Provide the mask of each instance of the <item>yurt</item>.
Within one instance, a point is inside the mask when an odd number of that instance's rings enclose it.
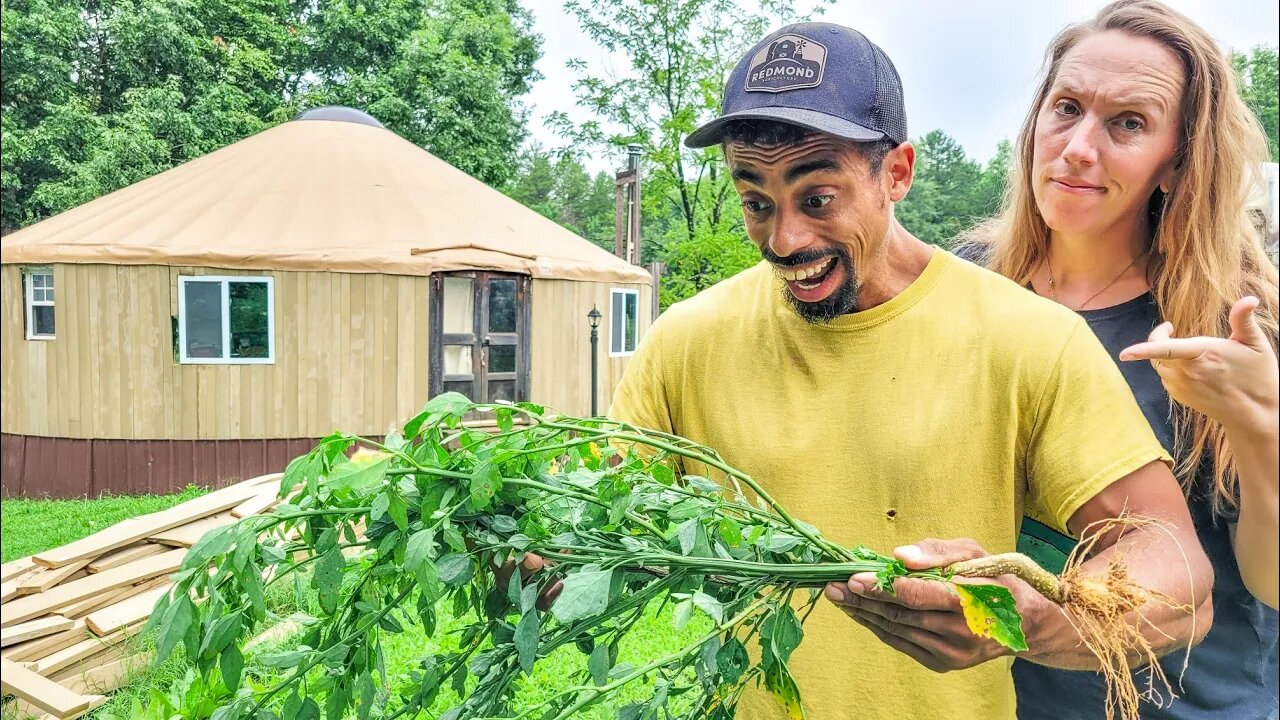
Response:
[[[377,436],[416,413],[430,396],[454,389],[478,400],[530,400],[573,414],[590,413],[592,365],[589,312],[598,308],[598,394],[601,413],[636,343],[650,323],[653,286],[650,274],[581,238],[382,127],[374,118],[350,108],[321,108],[190,162],[0,238],[1,343],[0,475],[5,495],[60,497],[169,490],[190,484],[217,485],[277,469],[336,429]]]

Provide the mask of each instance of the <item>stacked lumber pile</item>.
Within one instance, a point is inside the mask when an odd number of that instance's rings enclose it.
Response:
[[[6,696],[12,695],[17,718],[33,717],[62,720],[77,718],[106,702],[105,694],[119,687],[129,675],[151,660],[130,639],[144,626],[156,601],[172,587],[168,579],[177,571],[188,548],[210,530],[271,509],[276,502],[281,474],[276,473],[241,482],[163,511],[132,518],[70,544],[0,566],[0,683]],[[11,716],[9,702],[5,705],[5,717]]]

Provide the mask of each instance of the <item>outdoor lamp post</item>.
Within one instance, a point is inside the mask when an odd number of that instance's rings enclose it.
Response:
[[[591,414],[593,418],[598,415],[598,329],[602,315],[594,305],[587,315],[590,328],[591,362]]]

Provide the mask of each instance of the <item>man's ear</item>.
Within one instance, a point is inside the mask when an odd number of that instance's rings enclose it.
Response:
[[[890,201],[896,203],[902,201],[906,196],[913,181],[915,158],[914,146],[909,142],[904,142],[888,152],[883,161],[882,173],[888,184],[887,194]]]

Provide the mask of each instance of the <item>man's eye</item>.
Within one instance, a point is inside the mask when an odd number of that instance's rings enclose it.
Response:
[[[751,213],[756,214],[763,212],[770,207],[768,203],[758,200],[744,200],[741,205]]]
[[[1065,115],[1074,115],[1078,114],[1079,110],[1075,103],[1069,100],[1060,100],[1055,105],[1055,110],[1058,114]]]
[[[820,195],[807,198],[804,202],[805,206],[814,209],[819,209],[824,207],[834,199],[834,195]]]

